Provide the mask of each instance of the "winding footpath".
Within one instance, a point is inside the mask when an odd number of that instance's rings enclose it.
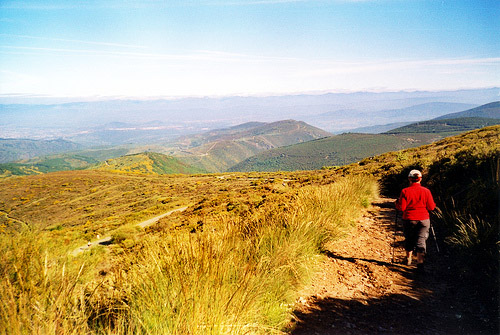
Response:
[[[111,244],[112,236],[106,236],[89,242],[90,244],[83,245],[77,248],[71,252],[71,256],[76,256],[81,253],[85,251],[89,251],[93,247],[100,245],[106,245]],[[161,219],[175,212],[182,211],[186,210],[189,207],[185,206],[185,207],[178,208],[162,214],[152,218],[144,221],[137,224],[138,227],[145,228],[154,224]]]
[[[311,286],[304,289],[298,302],[290,328],[292,335],[365,334],[491,334],[488,330],[488,320],[474,314],[469,305],[462,303],[455,285],[450,285],[450,275],[445,255],[439,254],[429,238],[428,243],[428,254],[426,262],[426,275],[416,276],[416,265],[402,265],[405,254],[402,244],[403,239],[402,231],[394,229],[395,216],[394,199],[379,199],[363,216],[356,227],[346,237],[327,246],[327,256],[322,265],[322,271],[316,275]],[[392,262],[394,246],[395,261]]]

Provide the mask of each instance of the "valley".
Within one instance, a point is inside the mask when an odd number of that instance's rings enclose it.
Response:
[[[0,159],[11,161],[0,165],[0,179],[15,175],[27,175],[58,171],[82,169],[98,169],[120,171],[138,171],[161,174],[176,173],[215,173],[235,171],[277,171],[312,170],[349,164],[389,151],[394,151],[428,144],[448,136],[456,135],[463,132],[500,123],[500,102],[494,102],[463,111],[447,114],[432,112],[433,115],[440,114],[440,118],[412,123],[399,127],[397,123],[392,124],[394,128],[378,134],[346,133],[335,135],[301,121],[287,120],[272,122],[249,122],[230,127],[196,133],[158,142],[141,142],[93,148],[72,152],[21,160],[12,162],[16,154],[12,149],[19,145],[17,156],[26,155],[23,148],[29,145],[33,148],[30,156],[43,155],[46,150],[63,150],[60,143],[76,146],[77,144],[62,140],[54,141],[0,140]],[[126,132],[131,129],[122,124],[114,124],[115,131]],[[428,103],[408,109],[412,113],[423,108],[430,108]],[[59,143],[52,149],[46,148],[47,143]],[[432,108],[443,107],[447,104],[432,104]],[[451,107],[456,108],[463,105],[456,104]],[[399,112],[393,111],[392,117]]]

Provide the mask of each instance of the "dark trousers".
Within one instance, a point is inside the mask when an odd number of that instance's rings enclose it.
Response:
[[[426,253],[426,241],[429,235],[430,223],[430,219],[425,220],[403,220],[403,228],[405,239],[405,250],[408,251],[414,251],[414,250],[418,253]]]

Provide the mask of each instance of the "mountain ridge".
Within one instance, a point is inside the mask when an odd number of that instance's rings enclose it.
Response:
[[[479,106],[460,112],[453,113],[444,115],[436,118],[436,120],[443,119],[447,119],[467,117],[478,117],[494,119],[500,119],[500,101],[495,101],[490,103]]]
[[[366,134],[346,133],[328,138],[323,140],[279,148],[258,154],[230,167],[227,171],[276,171],[281,170],[285,171],[319,169],[326,166],[335,166],[353,163],[362,159],[387,152],[409,148],[430,143],[448,136],[454,135],[475,129],[500,124],[500,103],[494,102],[473,108],[453,115],[459,116],[466,115],[486,115],[481,111],[487,111],[488,115],[498,115],[499,119],[494,119],[475,117],[457,117],[453,119],[435,119],[414,123],[379,134]]]
[[[256,123],[246,124],[222,130],[207,132],[203,134],[195,135],[179,143],[177,148],[173,152],[168,148],[167,152],[189,164],[211,172],[221,172],[249,157],[263,151],[278,147],[299,143],[330,136],[331,134],[320,129],[312,126],[302,121],[286,120],[268,123]]]

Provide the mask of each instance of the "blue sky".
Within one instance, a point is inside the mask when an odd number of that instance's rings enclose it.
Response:
[[[0,0],[0,94],[7,95],[19,94],[79,97],[88,96],[125,96],[134,97],[279,94],[310,92],[347,91],[444,90],[500,86],[500,0],[472,0],[468,1],[424,0],[192,0],[185,1],[136,0]]]

